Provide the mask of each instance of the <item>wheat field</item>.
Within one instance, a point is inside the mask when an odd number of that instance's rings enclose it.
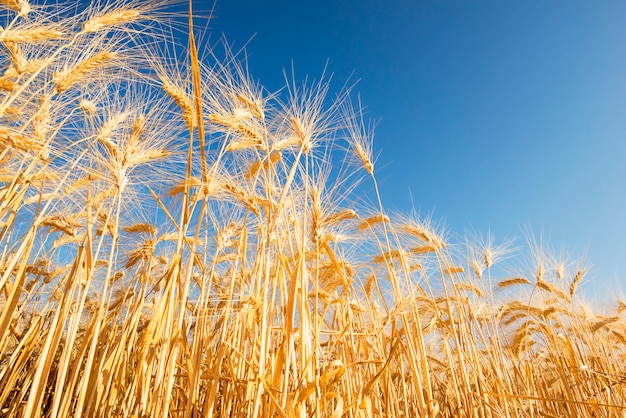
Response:
[[[331,93],[327,79],[310,82],[288,81],[282,91],[272,94],[256,83],[242,60],[225,47],[220,55],[195,42],[193,25],[185,17],[168,15],[166,2],[94,2],[81,9],[72,3],[31,4],[24,0],[1,0],[0,50],[0,415],[32,417],[187,417],[210,416],[292,417],[626,417],[626,303],[617,300],[605,310],[594,309],[576,290],[586,279],[586,265],[532,247],[524,260],[489,236],[473,235],[454,243],[436,221],[413,214],[389,213],[380,202],[372,144],[372,130],[350,88]]]

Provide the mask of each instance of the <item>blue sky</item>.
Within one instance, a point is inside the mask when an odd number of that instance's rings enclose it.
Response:
[[[453,234],[463,234],[464,230],[492,231],[498,241],[514,238],[523,247],[522,228],[530,226],[536,235],[543,233],[551,248],[586,256],[594,266],[585,289],[591,294],[624,296],[626,286],[620,285],[626,272],[626,59],[626,1],[437,1],[375,0],[258,1],[218,0],[209,28],[213,42],[222,34],[236,48],[246,46],[251,74],[272,92],[284,85],[283,69],[295,68],[296,78],[319,77],[327,63],[337,90],[346,79],[360,80],[356,88],[367,108],[367,116],[378,122],[374,146],[379,156],[377,165],[384,206],[401,211],[417,210],[442,220]],[[212,3],[195,2],[196,12],[203,14],[212,7]]]

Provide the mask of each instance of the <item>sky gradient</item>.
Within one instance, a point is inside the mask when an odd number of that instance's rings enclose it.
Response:
[[[526,245],[522,230],[529,228],[556,251],[585,257],[593,265],[583,289],[593,297],[624,296],[626,288],[621,282],[626,272],[626,137],[626,2],[540,1],[507,2],[497,1],[354,1],[340,0],[292,1],[256,1],[218,0],[208,28],[213,42],[223,34],[236,49],[246,46],[251,75],[272,92],[284,86],[283,69],[295,68],[296,79],[319,78],[325,66],[333,74],[334,92],[348,79],[359,82],[356,88],[367,108],[367,117],[377,121],[374,144],[377,161],[377,172],[384,205],[388,209],[407,212],[413,208],[442,221],[452,235],[462,235],[466,229],[493,233],[498,243],[514,237],[518,246]],[[206,15],[213,3],[195,2],[196,13]]]

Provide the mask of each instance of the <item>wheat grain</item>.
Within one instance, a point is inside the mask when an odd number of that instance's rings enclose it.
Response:
[[[4,44],[11,56],[13,67],[9,67],[4,73],[3,76],[8,77],[15,77],[23,73],[24,70],[28,64],[28,60],[22,51],[22,49],[17,43],[13,42],[4,42]]]
[[[43,218],[40,223],[43,226],[48,226],[52,230],[56,230],[61,231],[70,236],[76,236],[77,229],[81,227],[81,224],[71,216],[55,215]]]
[[[408,234],[416,237],[419,239],[432,245],[439,250],[445,248],[445,242],[441,239],[435,234],[423,225],[413,224],[409,224],[405,223],[405,224],[400,225],[400,228]]]
[[[81,110],[88,114],[92,116],[96,114],[97,110],[96,104],[93,101],[85,99],[86,98],[81,98],[79,101],[78,106]]]
[[[25,0],[0,0],[0,4],[1,4],[17,12],[21,16],[26,17],[31,10],[30,4]]]
[[[9,128],[4,126],[0,126],[0,144],[8,145],[20,150],[25,151],[30,151],[37,152],[41,151],[44,147],[44,145],[21,134],[14,132]]]
[[[83,80],[88,73],[92,72],[99,67],[102,67],[106,64],[110,64],[111,61],[118,57],[117,52],[106,51],[102,51],[96,53],[90,57],[79,62],[74,67],[55,72],[53,75],[52,80],[56,85],[56,92],[61,93],[67,90],[80,81]]]
[[[14,81],[2,77],[1,79],[0,77],[0,89],[4,90],[8,92],[12,92],[16,90],[18,86]]]
[[[372,227],[379,223],[382,223],[389,222],[389,218],[385,215],[381,215],[379,214],[366,219],[359,225],[358,229],[361,230],[367,229]]]
[[[594,322],[594,323],[590,324],[590,328],[592,332],[596,332],[610,324],[617,322],[619,319],[618,315],[614,317],[612,317],[604,318]]]
[[[33,43],[62,38],[64,33],[55,29],[43,27],[33,27],[35,28],[23,29],[6,29],[0,31],[0,42],[7,43]]]
[[[471,260],[471,266],[472,270],[477,278],[480,279],[482,279],[483,275],[483,270],[479,264],[476,260]]]
[[[262,104],[259,100],[251,99],[240,93],[237,95],[237,99],[244,104],[255,117],[262,121],[266,118],[263,110]]]
[[[251,165],[249,170],[245,177],[249,179],[255,176],[261,169],[265,171],[269,170],[271,167],[281,160],[282,154],[278,151],[274,151],[267,158],[262,161],[256,161]],[[233,144],[229,144],[229,148]]]
[[[581,280],[584,274],[583,270],[579,270],[570,285],[569,292],[570,296],[573,296],[576,291],[577,287]]]
[[[129,233],[144,233],[155,234],[159,233],[157,227],[149,223],[139,223],[131,225],[124,227],[123,226],[123,230]]]
[[[197,125],[194,103],[187,95],[185,91],[166,78],[161,78],[162,88],[175,102],[180,108],[182,112],[182,117],[189,130],[193,131]]]
[[[522,277],[520,277],[516,278],[506,279],[498,283],[497,287],[502,289],[505,288],[518,285],[526,285],[531,284],[530,280],[527,279]]]
[[[538,288],[554,294],[560,297],[565,300],[570,300],[570,296],[563,291],[557,288],[557,287],[542,280],[536,282],[536,287]]]
[[[455,283],[454,286],[455,289],[460,290],[472,292],[476,294],[477,296],[482,298],[484,295],[481,289],[476,286],[469,283]]]
[[[82,32],[87,33],[97,32],[112,26],[123,25],[137,21],[145,12],[141,9],[136,9],[122,8],[98,16],[94,16],[84,23],[82,27]]]
[[[452,275],[462,273],[465,271],[463,267],[461,266],[449,266],[445,268],[444,267],[443,273],[447,275]]]
[[[130,253],[125,264],[125,268],[128,269],[134,266],[141,261],[146,261],[151,259],[153,255],[155,246],[155,241],[148,238],[142,245],[142,246],[135,250]]]
[[[432,252],[437,252],[438,248],[432,245],[424,245],[426,246],[422,246],[411,248],[409,251],[413,254],[424,254]]]

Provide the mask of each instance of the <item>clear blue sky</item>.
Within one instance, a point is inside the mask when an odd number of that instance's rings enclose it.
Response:
[[[626,267],[626,1],[518,1],[376,0],[254,1],[218,0],[209,29],[215,42],[222,33],[237,49],[253,38],[246,48],[252,75],[272,92],[284,85],[282,71],[294,65],[297,76],[319,77],[326,63],[338,89],[347,78],[360,79],[357,88],[371,118],[378,121],[374,150],[380,154],[377,167],[385,207],[407,212],[413,207],[444,221],[451,233],[461,234],[468,228],[494,233],[496,240],[517,237],[519,246],[524,244],[521,228],[530,225],[537,236],[543,232],[552,247],[581,255],[587,252],[595,280],[585,286],[589,293],[624,295],[626,287],[621,285]],[[195,1],[196,12],[208,11],[213,4]]]

